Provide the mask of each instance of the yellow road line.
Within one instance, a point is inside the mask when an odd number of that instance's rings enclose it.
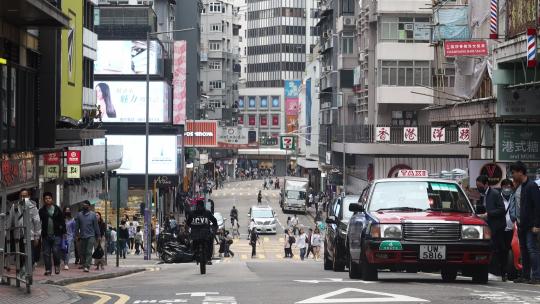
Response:
[[[118,300],[113,304],[125,304],[129,301],[130,297],[124,294],[115,293],[100,291],[96,291],[94,290],[92,291],[100,294],[114,296],[118,298]]]
[[[257,254],[257,258],[261,259],[265,259],[267,257],[263,254],[259,254],[258,256]]]
[[[245,260],[246,258],[247,260],[247,255],[243,255],[245,254],[241,255],[241,259]]]
[[[107,295],[96,293],[91,291],[83,290],[74,290],[75,292],[80,294],[98,297],[100,299],[97,301],[93,303],[96,304],[105,304],[112,299],[111,298],[111,297]]]

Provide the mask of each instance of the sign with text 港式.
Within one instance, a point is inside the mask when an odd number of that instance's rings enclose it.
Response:
[[[498,124],[497,123],[496,134],[496,162],[513,162],[517,161],[530,162],[535,162],[540,161],[540,125],[499,124]]]

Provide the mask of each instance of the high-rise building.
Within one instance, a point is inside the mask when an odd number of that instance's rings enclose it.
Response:
[[[251,162],[244,162],[245,166],[263,166],[275,165],[279,174],[285,174],[284,170],[285,152],[277,150],[278,141],[280,134],[294,131],[298,129],[298,95],[306,66],[306,59],[311,53],[316,40],[314,36],[317,32],[314,26],[317,22],[316,0],[305,0],[295,1],[291,0],[279,1],[265,0],[261,1],[249,0],[247,4],[247,28],[246,32],[247,44],[247,68],[245,88],[240,88],[238,124],[259,128],[259,137],[260,149],[239,151],[240,158],[244,155]],[[295,95],[286,97],[286,91]]]
[[[202,93],[205,97],[202,104],[204,118],[211,119],[220,120],[227,124],[233,124],[233,106],[238,97],[238,78],[240,73],[239,50],[238,46],[240,26],[238,23],[238,8],[228,1],[223,1],[217,2],[210,0],[204,0],[201,18],[201,54],[200,77]]]

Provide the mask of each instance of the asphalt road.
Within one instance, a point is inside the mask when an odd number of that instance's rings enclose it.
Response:
[[[194,264],[161,265],[151,271],[119,278],[86,283],[70,286],[74,290],[78,290],[81,297],[80,303],[118,304],[171,303],[231,304],[236,303],[253,304],[257,303],[270,304],[294,303],[299,304],[334,303],[509,303],[540,303],[540,287],[523,284],[504,283],[495,278],[486,285],[473,284],[469,278],[460,278],[454,283],[443,283],[438,274],[380,273],[378,282],[366,282],[359,280],[350,280],[346,272],[323,271],[322,262],[310,260],[282,259],[283,249],[282,228],[277,235],[263,236],[257,258],[251,260],[249,247],[245,238],[235,241],[231,249],[236,253],[235,257],[215,261],[214,265],[207,267],[207,275],[200,275],[198,267]],[[263,186],[261,181],[244,182],[228,184],[226,188],[213,193],[216,210],[228,218],[230,208],[234,205],[239,209],[242,233],[246,234],[248,219],[247,213],[250,206],[255,205],[257,192]],[[282,214],[278,204],[279,193],[273,189],[262,192],[268,203],[278,213],[280,222],[284,224],[288,215]],[[313,225],[311,219],[304,215],[299,215],[300,223],[307,227]]]

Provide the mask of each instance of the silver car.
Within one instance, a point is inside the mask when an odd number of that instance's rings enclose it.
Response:
[[[254,219],[254,227],[258,233],[270,233],[275,234],[277,233],[276,228],[277,220],[275,216],[275,213],[272,208],[268,206],[264,207],[260,206],[252,206],[249,213],[250,221]]]

